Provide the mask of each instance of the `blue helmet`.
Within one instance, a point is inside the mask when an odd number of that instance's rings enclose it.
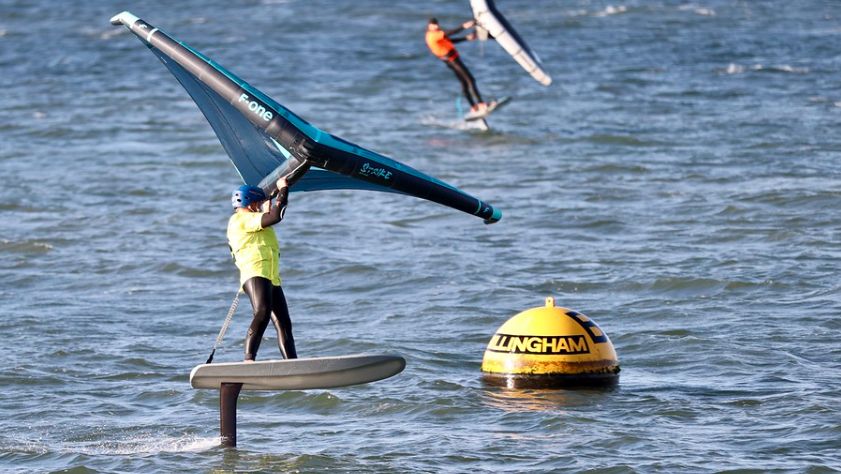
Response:
[[[267,197],[264,192],[260,187],[246,185],[242,185],[232,193],[231,201],[234,208],[241,208],[246,207],[253,203],[263,201],[267,199]]]

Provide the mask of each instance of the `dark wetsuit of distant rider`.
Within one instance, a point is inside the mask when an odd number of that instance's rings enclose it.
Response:
[[[232,201],[235,211],[228,223],[227,236],[235,262],[240,271],[240,280],[243,289],[250,298],[253,310],[253,318],[245,340],[245,361],[254,361],[269,321],[273,322],[278,334],[278,345],[281,353],[285,359],[293,359],[297,357],[290,316],[280,280],[279,267],[278,241],[272,226],[280,222],[284,216],[288,197],[288,186],[285,178],[277,182],[278,194],[277,203],[273,206],[261,188],[252,186],[242,186],[233,193]]]
[[[428,47],[433,54],[444,62],[454,73],[460,82],[465,96],[470,104],[473,111],[486,107],[476,86],[475,79],[460,58],[458,52],[453,44],[462,41],[470,41],[476,38],[474,33],[469,34],[465,37],[453,38],[450,37],[474,26],[476,21],[467,21],[456,29],[445,31],[440,28],[437,19],[431,18],[428,23],[425,39]]]

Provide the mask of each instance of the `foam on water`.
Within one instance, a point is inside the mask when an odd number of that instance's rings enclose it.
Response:
[[[151,456],[163,453],[196,453],[218,448],[221,441],[219,437],[201,437],[193,435],[169,436],[162,436],[152,433],[138,435],[123,439],[113,439],[98,441],[64,443],[57,451],[69,454],[82,454],[92,456],[150,455]]]
[[[714,9],[697,5],[698,4],[686,4],[678,7],[679,10],[684,11],[691,11],[696,14],[702,16],[715,16],[716,14]]]
[[[456,130],[473,131],[485,131],[485,128],[481,121],[467,121],[459,119],[453,120],[442,119],[433,115],[426,115],[421,118],[420,123],[427,126],[444,128]]]
[[[612,5],[608,5],[602,10],[594,13],[593,16],[599,17],[603,17],[622,14],[627,12],[628,10],[627,6],[621,5],[616,6]]]
[[[742,74],[749,71],[756,72],[774,72],[798,74],[807,74],[810,72],[808,68],[796,67],[784,64],[773,66],[765,66],[761,64],[755,64],[747,66],[731,63],[721,71],[726,74]]]

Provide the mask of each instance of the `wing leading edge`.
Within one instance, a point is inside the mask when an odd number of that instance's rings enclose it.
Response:
[[[362,189],[406,194],[438,203],[482,218],[488,224],[501,219],[501,212],[490,205],[450,185],[387,157],[320,130],[202,54],[128,12],[124,12],[113,17],[110,23],[125,25],[158,57],[190,95],[207,119],[244,182],[261,187],[269,193],[274,191],[274,183],[280,176],[290,176],[294,191],[308,191],[334,189]]]

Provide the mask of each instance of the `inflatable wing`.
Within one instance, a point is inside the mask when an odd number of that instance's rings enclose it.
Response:
[[[426,199],[482,218],[488,224],[501,219],[500,211],[452,186],[396,161],[320,130],[202,54],[128,12],[124,12],[112,17],[111,24],[127,26],[161,61],[188,92],[207,119],[245,184],[260,186],[269,194],[275,190],[275,180],[286,175],[294,182],[293,191],[308,191],[334,189],[360,189],[400,193]]]
[[[552,79],[543,69],[539,57],[525,42],[496,8],[493,0],[470,0],[471,7],[478,27],[477,31],[486,30],[496,41],[499,45],[537,81],[545,86],[550,85]]]

